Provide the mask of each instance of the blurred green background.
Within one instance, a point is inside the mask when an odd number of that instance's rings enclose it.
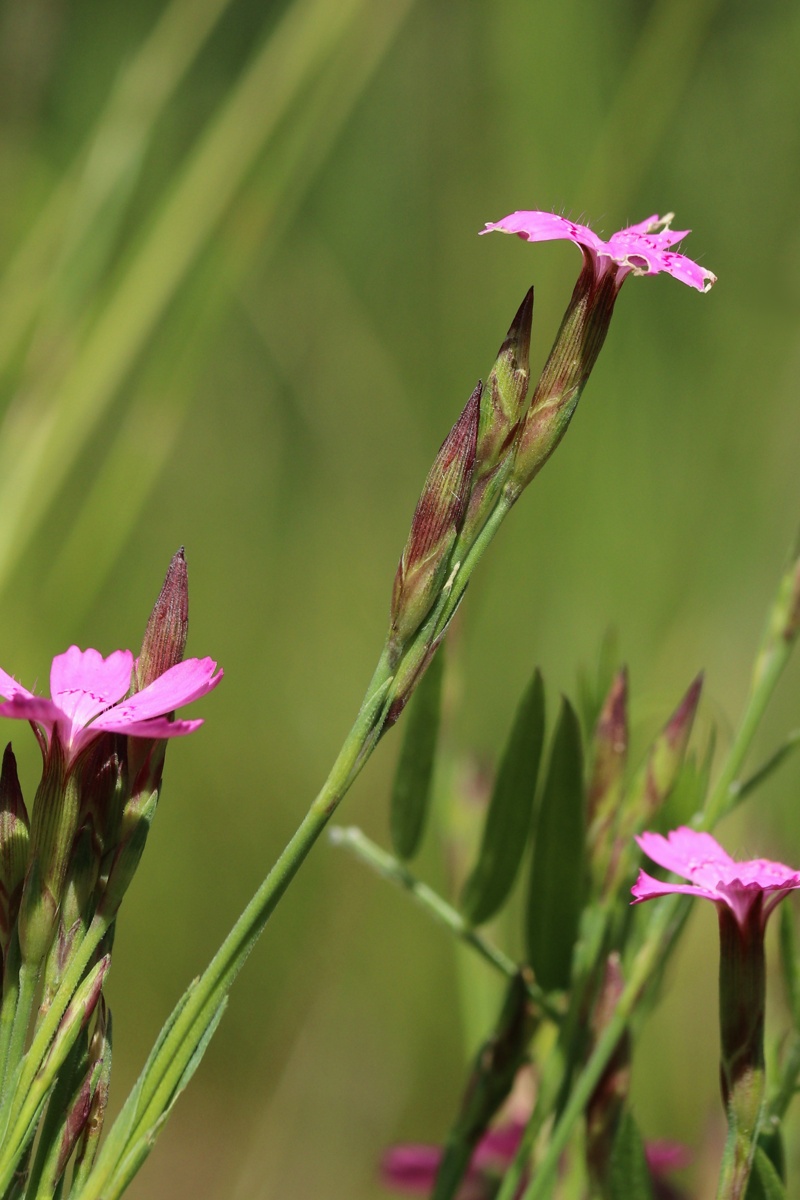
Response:
[[[452,807],[452,774],[494,761],[533,665],[544,670],[551,713],[611,624],[632,674],[634,738],[642,748],[700,666],[708,671],[701,732],[716,722],[724,744],[737,719],[766,605],[799,523],[800,352],[800,9],[784,0],[606,0],[605,4],[432,0],[5,0],[0,8],[0,648],[5,669],[44,689],[50,657],[70,644],[136,648],[171,554],[185,543],[191,582],[191,653],[220,659],[226,682],[195,709],[208,720],[200,734],[171,748],[162,805],[145,860],[123,911],[109,990],[116,1030],[114,1098],[118,1106],[174,1000],[205,963],[302,815],[348,730],[384,637],[392,577],[430,460],[480,375],[485,375],[527,285],[536,284],[533,366],[541,366],[580,266],[574,248],[475,236],[483,224],[518,208],[555,208],[606,233],[669,208],[694,231],[684,249],[720,277],[709,297],[662,278],[626,282],[606,346],[565,444],[509,519],[473,583],[452,640],[446,740],[450,760],[422,869],[446,889],[477,813]],[[316,849],[241,976],[207,1059],[130,1196],[238,1200],[379,1197],[375,1163],[390,1141],[441,1139],[454,1111],[468,1053],[497,996],[495,981],[389,887],[324,843]],[[634,1072],[635,1107],[647,1137],[679,1136],[695,1148],[697,1195],[721,1134],[716,1091],[715,924],[711,910],[695,913],[664,1004],[645,1029]],[[794,763],[722,834],[730,850],[800,862],[799,773]],[[385,843],[388,786],[399,740],[389,737],[341,810]],[[765,754],[798,719],[798,665],[783,683],[760,741]],[[37,776],[34,740],[11,728],[30,796]]]

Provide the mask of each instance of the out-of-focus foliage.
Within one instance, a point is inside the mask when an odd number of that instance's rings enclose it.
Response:
[[[800,16],[789,4],[611,0],[603,5],[437,0],[301,0],[263,5],[252,0],[7,0],[0,11],[0,650],[4,667],[30,686],[66,644],[136,647],[171,553],[186,544],[192,607],[189,654],[213,654],[226,668],[225,686],[201,705],[209,723],[192,742],[171,747],[163,803],[119,932],[109,993],[116,1017],[115,1105],[119,1104],[175,998],[204,963],[302,815],[348,728],[384,638],[393,574],[432,455],[494,355],[527,286],[535,283],[533,371],[542,363],[580,266],[573,247],[474,236],[483,224],[519,207],[557,208],[606,232],[671,208],[694,231],[686,249],[720,277],[706,298],[662,278],[626,282],[607,343],[564,445],[514,512],[471,586],[451,641],[455,659],[446,712],[450,752],[496,761],[531,663],[540,663],[551,687],[568,687],[612,623],[633,678],[632,761],[687,678],[706,668],[706,713],[724,737],[737,713],[765,605],[799,521],[800,235],[795,213],[800,171]],[[131,1197],[376,1197],[374,1164],[387,1141],[441,1138],[453,1111],[479,1007],[496,1008],[496,986],[396,894],[323,844],[314,853],[244,973],[207,1058]],[[713,916],[703,913],[674,971],[670,998],[645,1026],[633,1084],[643,1135],[696,1139],[715,1100]],[[789,761],[727,837],[728,847],[800,862],[797,762]],[[391,734],[347,801],[345,815],[386,840],[389,783],[399,738]],[[441,794],[437,818],[456,886],[465,829],[481,816]],[[761,747],[797,722],[797,666],[782,687]],[[36,747],[14,730],[24,789],[33,787]]]

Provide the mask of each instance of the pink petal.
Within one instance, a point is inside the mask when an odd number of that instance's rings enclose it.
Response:
[[[705,898],[717,902],[723,899],[713,889],[699,887],[693,884],[674,884],[657,880],[644,871],[640,869],[639,876],[632,888],[633,904],[673,894],[683,894]]]
[[[83,652],[74,644],[64,653],[53,658],[50,678],[52,699],[68,720],[73,729],[85,726],[98,714],[121,699],[130,687],[133,657],[130,651],[120,649],[105,658],[96,650],[90,648]]]
[[[635,839],[646,855],[661,867],[695,881],[699,871],[705,875],[704,867],[719,872],[732,865],[734,861],[722,848],[710,834],[693,830],[687,827],[681,827],[670,832],[667,838],[653,832],[646,832]],[[707,884],[707,877],[699,881]]]
[[[10,700],[19,697],[33,698],[33,694],[21,685],[4,671],[0,669],[0,694]]]
[[[603,261],[603,269],[615,269],[620,283],[627,273],[644,274],[668,273],[680,281],[703,292],[709,291],[717,277],[685,256],[669,249],[688,235],[688,230],[676,231],[668,227],[673,215],[661,218],[656,215],[613,234],[609,241],[604,241],[589,228],[553,213],[520,210],[495,223],[488,223],[481,233],[496,231],[515,234],[528,241],[568,239]]]
[[[387,1186],[401,1188],[415,1194],[428,1194],[434,1185],[442,1154],[440,1147],[426,1144],[405,1144],[390,1148],[383,1156],[381,1163],[381,1178]]]
[[[38,722],[50,730],[62,717],[62,713],[51,700],[41,697],[19,695],[0,706],[0,717]]]
[[[141,691],[115,706],[113,713],[104,714],[102,727],[99,720],[93,724],[95,728],[109,728],[108,720],[114,721],[114,728],[121,730],[126,725],[166,714],[205,695],[216,687],[223,677],[222,669],[215,674],[217,663],[209,658],[199,659],[190,659],[175,665]]]
[[[654,1175],[663,1175],[686,1168],[692,1162],[692,1154],[688,1147],[680,1142],[664,1139],[645,1142],[645,1154],[648,1166]]]
[[[494,231],[516,234],[527,241],[542,241],[562,239],[570,240],[580,246],[596,251],[600,250],[605,244],[592,230],[585,226],[571,221],[557,214],[541,211],[523,211],[514,212],[497,223],[487,223],[480,235]]]
[[[203,719],[181,720],[169,721],[166,716],[139,721],[117,716],[117,709],[112,709],[95,721],[85,732],[89,739],[96,732],[117,732],[133,737],[165,739],[190,734],[204,723]]]

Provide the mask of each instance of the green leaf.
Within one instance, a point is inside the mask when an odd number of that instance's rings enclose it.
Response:
[[[545,707],[544,689],[541,674],[537,669],[521,700],[499,768],[484,827],[482,842],[477,861],[462,894],[461,907],[468,920],[477,925],[487,920],[502,907],[512,888],[519,868],[531,825],[536,786],[544,739]]]
[[[398,857],[405,860],[411,859],[419,848],[430,803],[440,718],[441,693],[444,670],[444,658],[441,647],[432,660],[410,700],[405,720],[405,733],[392,788],[390,811],[390,828],[393,847]]]
[[[585,890],[585,805],[580,727],[574,709],[564,697],[554,735],[536,828],[527,907],[527,938],[529,958],[539,984],[546,990],[568,987],[573,947],[576,940]]]
[[[745,1200],[787,1200],[787,1194],[783,1183],[776,1169],[765,1150],[759,1145],[756,1149],[752,1170],[745,1195]]]
[[[621,1118],[610,1159],[608,1200],[653,1200],[652,1178],[647,1164],[643,1140],[635,1121],[630,1112],[626,1110]]]

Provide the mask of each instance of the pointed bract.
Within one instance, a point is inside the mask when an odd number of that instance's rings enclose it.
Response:
[[[183,546],[171,560],[163,586],[148,621],[139,658],[135,667],[136,690],[140,691],[160,677],[168,670],[183,661],[188,633],[188,585],[187,570]]]
[[[428,475],[412,520],[411,530],[396,573],[391,606],[392,637],[398,650],[419,627],[432,606],[445,579],[449,556],[461,527],[470,493],[475,458],[482,386],[478,383],[461,415],[442,445]]]
[[[0,774],[0,956],[6,951],[17,916],[24,877],[27,865],[29,844],[29,822],[18,778],[15,756],[9,742],[4,752]]]

